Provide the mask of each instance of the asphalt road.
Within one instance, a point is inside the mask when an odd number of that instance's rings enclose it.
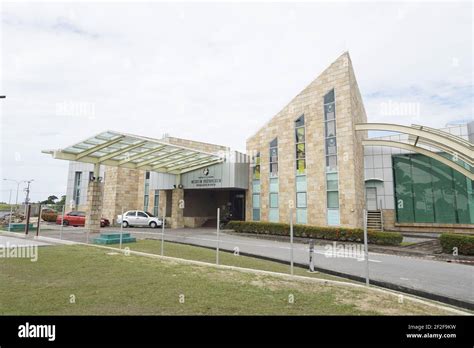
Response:
[[[474,303],[474,266],[437,261],[426,260],[418,258],[375,253],[369,253],[369,279],[388,282],[414,289]],[[233,250],[237,247],[240,252],[269,257],[290,262],[290,246],[288,242],[275,241],[238,236],[221,232],[219,238],[220,249]],[[358,276],[365,277],[366,268],[362,249],[343,252],[339,248],[339,254],[334,255],[333,250],[338,251],[330,241],[327,246],[315,246],[315,266],[330,270]],[[210,247],[216,247],[217,242],[215,229],[181,229],[171,230],[167,229],[165,233],[165,240]],[[307,244],[294,243],[294,262],[305,264],[309,264],[309,253]],[[139,238],[151,237],[160,238],[162,230],[137,229],[126,229]]]

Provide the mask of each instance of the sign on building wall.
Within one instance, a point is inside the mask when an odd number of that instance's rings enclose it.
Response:
[[[210,187],[214,188],[217,186],[221,186],[222,182],[222,178],[218,176],[217,178],[215,174],[211,174],[210,175],[211,171],[208,167],[205,168],[201,170],[201,175],[194,179],[191,179],[191,183],[192,187],[199,188],[206,188]],[[221,174],[222,172],[221,171],[217,174]]]

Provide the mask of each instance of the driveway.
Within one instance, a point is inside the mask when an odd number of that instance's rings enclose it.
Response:
[[[370,279],[399,285],[405,287],[469,302],[474,304],[474,270],[473,266],[402,256],[374,253],[369,253],[369,273]],[[226,233],[221,231],[219,238],[220,249],[232,251],[238,250],[243,253],[267,257],[290,262],[290,244],[286,242],[246,237]],[[315,246],[315,266],[325,269],[361,277],[365,277],[365,260],[359,258],[361,254],[348,253],[341,255],[331,252],[335,245],[331,242],[324,246]],[[172,229],[165,230],[165,240],[216,248],[217,242],[215,229],[198,228],[200,229]],[[294,243],[293,247],[294,255],[294,262],[309,265],[309,255],[308,244]],[[138,238],[161,238],[161,230],[126,229]],[[356,257],[346,257],[347,255]]]

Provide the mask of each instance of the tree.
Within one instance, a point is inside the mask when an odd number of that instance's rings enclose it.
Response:
[[[50,195],[52,196],[48,196],[47,200],[39,202],[42,204],[56,204],[56,202],[54,201],[58,200],[58,197],[54,195]]]
[[[57,203],[59,205],[65,205],[66,199],[66,195],[62,195],[61,198]]]

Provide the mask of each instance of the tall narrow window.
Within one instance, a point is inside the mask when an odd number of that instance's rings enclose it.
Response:
[[[252,217],[253,221],[260,221],[260,193],[261,189],[260,184],[260,152],[257,152],[253,159],[253,164],[252,187]]]
[[[82,172],[75,172],[74,188],[73,195],[73,199],[75,203],[76,207],[80,204],[81,185]]]
[[[276,138],[270,142],[270,168],[269,191],[269,222],[279,222],[279,199],[278,166],[278,139]]]
[[[306,171],[306,144],[305,123],[305,119],[304,115],[302,115],[295,120],[295,130],[296,174],[296,223],[301,224],[307,224],[307,200],[306,177],[305,173]]]
[[[154,193],[154,199],[153,214],[158,217],[159,213],[159,190],[155,190]]]
[[[339,206],[338,175],[336,129],[335,97],[334,90],[330,90],[324,97],[324,118],[325,140],[326,172],[326,188],[327,194],[326,198],[327,206],[327,221],[328,225],[340,225]]]
[[[149,190],[150,172],[148,171],[146,171],[145,175],[144,194],[144,208],[142,208],[146,211],[148,211],[149,199]]]
[[[305,157],[306,159],[305,153],[306,155],[305,146],[305,119],[303,114],[295,122],[295,131],[296,153],[296,169],[297,175],[301,175],[305,174],[306,164]]]

